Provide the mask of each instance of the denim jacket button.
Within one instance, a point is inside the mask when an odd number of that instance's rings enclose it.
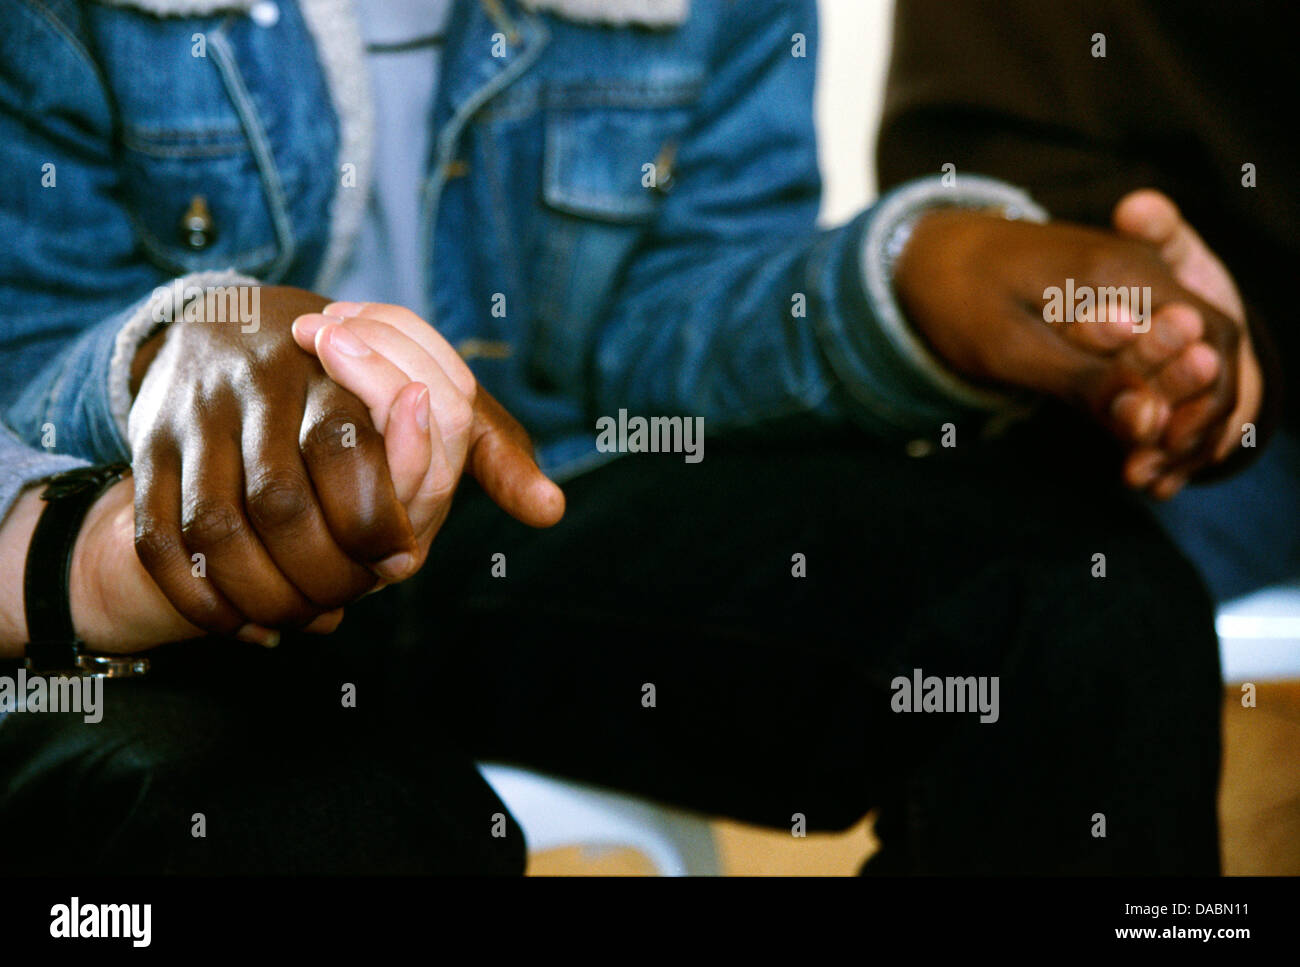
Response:
[[[675,170],[675,163],[677,151],[677,142],[670,140],[663,145],[652,166],[655,174],[655,178],[652,189],[659,194],[666,195],[672,190],[676,183]]]
[[[180,234],[182,242],[190,248],[196,250],[206,249],[216,238],[216,229],[204,195],[196,195],[192,199],[180,222]]]
[[[253,21],[259,26],[265,28],[273,27],[278,23],[280,16],[280,10],[276,3],[271,0],[260,0],[251,9],[249,13]]]

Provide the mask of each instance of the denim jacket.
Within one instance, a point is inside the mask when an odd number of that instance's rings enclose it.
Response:
[[[887,440],[937,439],[945,422],[985,422],[1008,401],[956,379],[907,326],[890,292],[890,265],[918,212],[938,203],[996,207],[1012,217],[1043,217],[1023,192],[964,174],[953,187],[931,179],[899,187],[846,225],[820,230],[815,223],[820,191],[812,106],[816,53],[816,0],[458,0],[448,28],[423,204],[426,301],[415,308],[469,359],[479,379],[534,433],[545,468],[563,476],[596,461],[595,420],[610,413],[703,416],[710,433],[795,414],[858,423]],[[350,0],[7,0],[0,37],[0,400],[5,420],[24,441],[81,457],[102,461],[126,458],[127,373],[136,348],[154,327],[155,290],[173,280],[256,280],[329,292],[361,223],[372,164],[371,113],[363,53]],[[196,196],[204,201],[210,228],[197,245],[178,228]]]

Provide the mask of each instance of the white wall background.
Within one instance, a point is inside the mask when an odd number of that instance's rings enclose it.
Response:
[[[830,225],[842,223],[862,209],[875,193],[874,142],[887,66],[893,0],[819,0],[821,18],[817,104],[820,158],[824,182],[822,221]]]

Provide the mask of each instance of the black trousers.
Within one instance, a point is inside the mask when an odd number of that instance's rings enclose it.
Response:
[[[3,821],[33,831],[97,814],[116,833],[98,850],[55,857],[46,838],[27,860],[36,870],[58,862],[104,869],[512,872],[523,868],[518,827],[473,770],[473,759],[501,759],[776,828],[843,829],[876,807],[882,850],[867,872],[1216,873],[1220,684],[1211,604],[1194,572],[1135,499],[1120,491],[1104,454],[1031,428],[1001,443],[915,461],[852,436],[758,445],[711,440],[702,464],[669,454],[630,455],[568,483],[569,514],[554,530],[530,532],[474,493],[464,493],[419,577],[358,603],[331,641],[290,638],[273,653],[221,642],[182,643],[159,651],[151,678],[110,685],[104,723],[89,727],[73,716],[12,715],[0,728]],[[973,712],[897,712],[895,679],[921,676],[998,679],[996,722]],[[205,813],[207,838],[192,837],[192,815]],[[350,685],[357,707],[340,702]]]

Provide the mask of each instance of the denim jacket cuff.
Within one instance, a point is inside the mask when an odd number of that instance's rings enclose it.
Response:
[[[115,339],[130,309],[109,316],[89,328],[33,378],[5,412],[5,422],[26,445],[101,462],[125,461],[129,456],[127,446],[112,417],[109,400],[108,376]]]
[[[1008,414],[1025,408],[1022,397],[976,386],[955,373],[930,350],[906,318],[893,288],[893,269],[921,216],[940,207],[996,210],[1009,219],[1047,222],[1049,214],[1025,192],[992,178],[962,174],[953,184],[945,185],[943,176],[935,176],[908,182],[887,193],[878,202],[863,237],[861,252],[861,271],[874,318],[897,355],[931,392],[961,408],[993,414]]]
[[[131,367],[139,347],[169,322],[181,317],[188,297],[194,288],[203,289],[236,285],[259,285],[259,281],[232,270],[193,273],[176,279],[164,286],[159,287],[146,299],[129,310],[125,321],[117,331],[114,339],[107,380],[109,409],[113,421],[123,440],[128,440],[128,418],[133,400],[130,390]]]

